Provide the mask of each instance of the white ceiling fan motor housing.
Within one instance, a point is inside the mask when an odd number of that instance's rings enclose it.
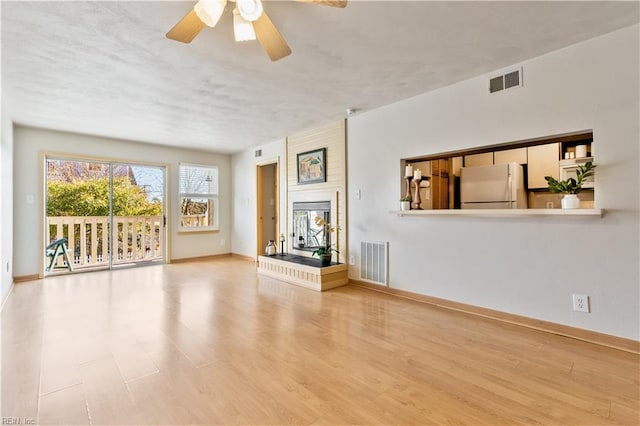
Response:
[[[261,0],[236,0],[238,10],[241,16],[246,20],[252,22],[256,20],[261,16],[263,12],[263,8]]]

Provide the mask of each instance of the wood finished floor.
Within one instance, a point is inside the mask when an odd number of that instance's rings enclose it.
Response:
[[[149,267],[58,277],[16,285],[2,313],[2,416],[36,420],[41,424],[291,424],[314,425],[359,424],[574,424],[582,425],[639,424],[639,356],[431,306],[356,287],[344,287],[322,294],[256,275],[253,263],[231,258],[224,260]]]

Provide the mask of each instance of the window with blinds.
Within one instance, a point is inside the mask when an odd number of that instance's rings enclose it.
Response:
[[[181,213],[180,222],[180,226],[181,230],[218,230],[218,168],[214,166],[209,166],[189,164],[179,164],[179,196]]]

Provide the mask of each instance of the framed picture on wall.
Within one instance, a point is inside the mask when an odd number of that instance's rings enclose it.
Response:
[[[326,148],[323,148],[315,150],[297,154],[297,184],[306,184],[326,182]]]

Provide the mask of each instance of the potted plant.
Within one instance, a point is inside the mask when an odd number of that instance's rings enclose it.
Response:
[[[330,247],[320,247],[313,251],[312,256],[316,255],[320,258],[321,266],[328,266],[331,264],[332,252],[339,253],[339,251]]]
[[[561,201],[563,209],[574,209],[579,208],[580,199],[576,196],[581,191],[586,179],[594,175],[596,166],[591,161],[576,167],[576,180],[573,177],[560,181],[550,176],[545,176],[545,179],[548,183],[549,190],[553,193],[564,193],[566,194]]]
[[[312,256],[317,254],[320,259],[322,266],[329,266],[331,263],[332,253],[334,252],[339,253],[339,251],[333,248],[331,242],[330,234],[335,231],[335,228],[323,218],[319,216],[316,216],[315,221],[316,226],[322,227],[324,231],[323,236],[323,246],[319,247],[312,252]]]
[[[411,198],[408,196],[404,196],[404,197],[400,199],[400,208],[402,211],[409,210],[410,210],[411,206]]]

